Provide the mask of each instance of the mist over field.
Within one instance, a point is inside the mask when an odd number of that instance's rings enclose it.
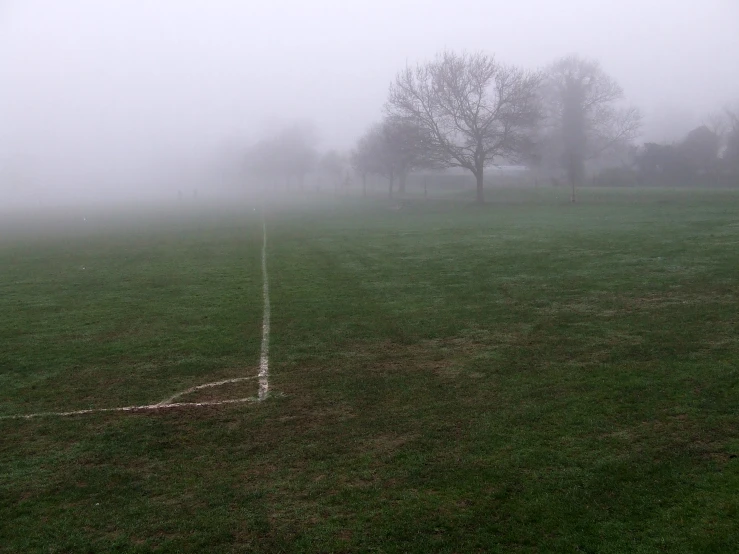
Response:
[[[598,61],[605,72],[622,87],[624,101],[639,108],[644,119],[632,143],[677,141],[711,115],[739,102],[739,32],[739,4],[732,0],[710,0],[698,3],[663,0],[486,2],[474,0],[459,1],[343,2],[333,0],[270,2],[163,0],[157,2],[74,0],[4,0],[0,5],[0,200],[5,208],[21,205],[52,206],[94,202],[171,201],[179,196],[220,197],[241,193],[251,185],[244,169],[246,153],[260,141],[296,124],[311,127],[311,146],[319,157],[332,150],[347,157],[364,130],[382,118],[390,84],[405,66],[430,61],[440,51],[489,53],[499,61],[532,70],[544,69],[555,60],[573,54]]]
[[[0,552],[296,552],[736,553],[739,542],[739,71],[739,0],[0,0]]]

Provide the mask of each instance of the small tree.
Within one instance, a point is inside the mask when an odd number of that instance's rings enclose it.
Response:
[[[393,118],[387,118],[382,125],[383,136],[387,153],[388,163],[393,167],[398,179],[398,192],[403,195],[406,190],[406,182],[408,174],[412,171],[430,163],[426,158],[426,148],[423,131],[412,121]]]
[[[389,188],[389,195],[392,199],[396,179],[399,184],[399,192],[404,194],[406,178],[410,171],[427,165],[424,146],[421,131],[410,122],[391,118],[386,118],[383,122],[373,125],[359,140],[351,158],[353,167],[362,177],[365,184],[367,175],[372,174],[382,176],[388,180]]]
[[[469,170],[476,178],[476,202],[484,202],[483,187],[484,169],[497,158],[516,160],[521,156],[529,139],[529,134],[539,119],[538,89],[541,79],[539,74],[498,63],[494,57],[481,53],[456,53],[444,51],[433,61],[404,69],[398,74],[390,89],[386,110],[391,117],[410,123],[419,131],[426,159],[444,167],[459,167]]]
[[[373,129],[370,129],[359,139],[355,148],[350,155],[350,163],[355,172],[360,176],[362,183],[362,193],[365,198],[367,194],[367,177],[371,174],[376,173]]]
[[[716,168],[718,160],[720,145],[720,138],[714,131],[710,130],[707,126],[703,125],[689,132],[680,145],[680,151],[693,175],[713,173]]]
[[[323,155],[319,162],[319,168],[329,179],[334,185],[336,192],[341,185],[347,166],[347,161],[344,156],[335,150],[330,150]]]
[[[248,173],[259,180],[265,185],[279,177],[280,169],[280,164],[277,156],[278,152],[271,140],[261,140],[252,146],[247,152],[245,158],[245,168]]]
[[[300,188],[304,189],[305,176],[315,167],[318,157],[315,145],[317,141],[314,127],[310,124],[296,123],[282,130],[274,143],[280,153],[279,157],[284,171],[288,176],[288,180],[292,177],[296,178]]]
[[[281,129],[274,135],[258,142],[246,153],[247,170],[263,179],[277,180],[281,178],[288,189],[292,179],[296,178],[301,188],[303,188],[305,175],[313,169],[317,160],[315,131],[312,125],[301,123],[294,123]]]
[[[362,177],[364,190],[366,187],[366,176],[372,174],[387,178],[389,185],[389,196],[392,197],[397,170],[395,158],[384,123],[378,123],[369,128],[364,135],[360,138],[352,155],[352,164]]]
[[[728,109],[726,111],[729,123],[729,129],[727,133],[726,143],[724,151],[722,155],[722,159],[728,171],[739,177],[739,113]]]

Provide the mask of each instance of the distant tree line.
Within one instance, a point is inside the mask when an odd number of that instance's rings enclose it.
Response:
[[[368,177],[386,181],[388,197],[403,193],[410,173],[458,168],[474,177],[477,202],[484,202],[485,169],[498,164],[525,165],[543,182],[570,186],[572,203],[576,201],[577,188],[585,184],[621,185],[704,184],[739,184],[739,123],[736,112],[729,110],[688,134],[679,144],[646,143],[638,148],[634,143],[640,132],[642,118],[638,109],[625,103],[623,89],[596,61],[573,55],[557,60],[538,72],[499,62],[494,56],[482,52],[462,53],[443,51],[432,60],[405,67],[391,84],[382,119],[368,128],[348,155],[333,151],[318,154],[314,129],[305,125],[291,125],[252,146],[247,155],[246,167],[253,176],[292,188],[305,189],[306,174],[316,175],[337,191],[356,180],[366,196]]]
[[[620,167],[611,167],[605,169],[595,176],[594,183],[609,186],[626,186],[630,185],[653,186],[739,186],[739,113],[728,109],[723,112],[710,117],[708,122],[690,131],[682,140],[671,143],[646,143],[639,147],[633,147]]]

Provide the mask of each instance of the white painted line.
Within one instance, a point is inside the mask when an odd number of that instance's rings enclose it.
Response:
[[[259,400],[254,397],[214,401],[183,403],[159,404],[132,406],[113,408],[107,408],[91,409],[62,412],[45,412],[21,415],[0,416],[0,419],[31,419],[45,417],[65,417],[97,413],[116,412],[134,412],[155,411],[174,408],[187,407],[193,407],[216,406],[230,404],[254,402]]]
[[[264,208],[262,212],[263,236],[262,261],[263,293],[264,310],[263,315],[262,335],[260,359],[259,371],[258,375],[259,379],[259,384],[258,399],[261,401],[266,399],[269,394],[269,344],[270,322],[270,311],[269,288],[267,266],[267,238],[266,223],[264,217]]]
[[[200,407],[252,402],[265,400],[269,394],[269,347],[270,313],[269,290],[267,268],[267,243],[266,222],[262,211],[263,236],[262,257],[263,294],[264,307],[259,371],[257,376],[234,378],[195,386],[180,392],[156,404],[120,407],[116,408],[102,408],[60,412],[44,412],[21,415],[10,415],[0,416],[0,420],[17,419],[31,419],[45,417],[65,417],[97,413],[116,412],[136,412],[153,411],[181,407]],[[177,398],[202,389],[215,387],[227,384],[240,382],[257,378],[259,379],[259,386],[258,397],[252,397],[217,401],[195,402],[172,402]]]
[[[230,379],[198,385],[177,393],[169,398],[158,403],[158,406],[170,405],[175,399],[189,394],[202,389],[216,387],[228,384],[240,382],[257,378],[257,376],[251,376],[247,377],[233,378]]]

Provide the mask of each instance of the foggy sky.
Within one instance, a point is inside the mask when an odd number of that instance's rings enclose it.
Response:
[[[645,112],[644,139],[673,140],[723,105],[739,102],[739,0],[509,0],[393,0],[268,0],[0,0],[0,175],[19,172],[45,190],[97,187],[116,189],[140,186],[177,168],[192,170],[220,148],[249,143],[276,122],[297,118],[315,121],[323,147],[349,148],[367,126],[379,118],[391,79],[406,63],[429,58],[442,48],[493,51],[500,60],[535,68],[572,52],[595,58],[623,85],[628,99]]]

